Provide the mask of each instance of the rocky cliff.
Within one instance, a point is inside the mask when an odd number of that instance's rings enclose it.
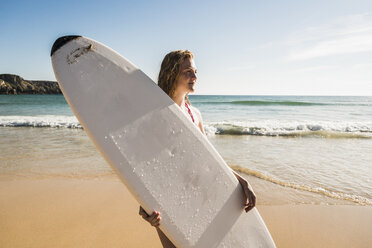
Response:
[[[17,75],[9,74],[0,74],[0,94],[61,94],[61,91],[57,82],[53,81],[42,81],[26,80],[21,77]]]

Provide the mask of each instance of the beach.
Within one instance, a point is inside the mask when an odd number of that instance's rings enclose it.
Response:
[[[217,100],[205,97],[192,99],[204,115],[204,119],[209,141],[217,149],[229,166],[238,172],[250,182],[257,196],[257,207],[278,247],[371,247],[372,239],[369,232],[372,228],[372,186],[370,181],[372,156],[369,151],[372,143],[371,134],[372,127],[369,120],[368,103],[359,103],[355,108],[355,100],[346,106],[293,104],[293,99],[285,103],[280,99],[269,100],[265,97],[259,101],[250,99],[243,104],[208,104]],[[94,146],[72,114],[61,96],[15,96],[15,98],[0,98],[0,151],[0,247],[161,247],[156,231],[138,215],[139,205]],[[348,108],[356,119],[347,119],[344,115]],[[322,121],[322,116],[331,113],[333,120]],[[305,113],[312,113],[312,121],[305,120]],[[308,126],[303,127],[299,124],[306,121]],[[361,117],[356,112],[364,113]]]
[[[143,220],[138,214],[138,204],[121,182],[117,178],[99,180],[69,179],[8,180],[0,182],[0,217],[1,221],[0,234],[0,247],[162,247],[157,236],[156,230]],[[277,247],[370,247],[372,240],[370,233],[372,226],[372,208],[368,206],[342,205],[316,205],[306,204],[262,205],[258,204],[257,208],[261,214],[276,243]],[[260,190],[256,187],[257,198],[261,196]]]
[[[0,80],[0,248],[133,248],[162,247],[165,240],[163,234],[179,246],[238,248],[244,247],[265,248],[269,245],[281,248],[372,248],[372,1],[88,1],[20,1],[2,0]],[[155,218],[145,218],[142,209],[155,216],[160,212],[162,220],[159,230],[146,221],[157,222]],[[243,210],[251,207],[253,201],[256,207],[249,214]]]

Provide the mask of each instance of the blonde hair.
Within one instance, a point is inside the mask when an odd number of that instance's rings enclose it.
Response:
[[[194,57],[193,53],[187,50],[176,50],[178,51],[173,51],[167,54],[164,58],[162,62],[158,78],[158,85],[171,99],[174,95],[175,91],[177,85],[176,84],[179,76],[182,63],[187,59],[193,59]],[[187,93],[185,99],[189,105],[190,104]]]

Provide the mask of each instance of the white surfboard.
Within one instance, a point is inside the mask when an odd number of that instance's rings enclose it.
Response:
[[[79,36],[66,36],[60,38],[54,43],[51,54],[54,71],[65,98],[84,129],[103,156],[116,172],[146,212],[151,213],[155,210],[160,211],[162,218],[161,229],[177,247],[276,247],[256,207],[247,214],[243,209],[244,195],[240,185],[228,166],[207,139],[172,100],[147,76],[133,64],[111,49],[93,40]]]

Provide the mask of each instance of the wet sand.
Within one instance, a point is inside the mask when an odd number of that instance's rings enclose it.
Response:
[[[14,180],[10,179],[0,181],[0,247],[161,247],[155,230],[138,216],[138,204],[118,179],[112,178],[93,180],[59,178],[30,180]],[[368,206],[346,205],[319,205],[305,204],[295,205],[286,203],[273,205],[259,204],[258,208],[270,231],[278,247],[372,247],[372,237],[369,232],[372,228],[372,207]],[[259,198],[261,193],[256,190]]]

